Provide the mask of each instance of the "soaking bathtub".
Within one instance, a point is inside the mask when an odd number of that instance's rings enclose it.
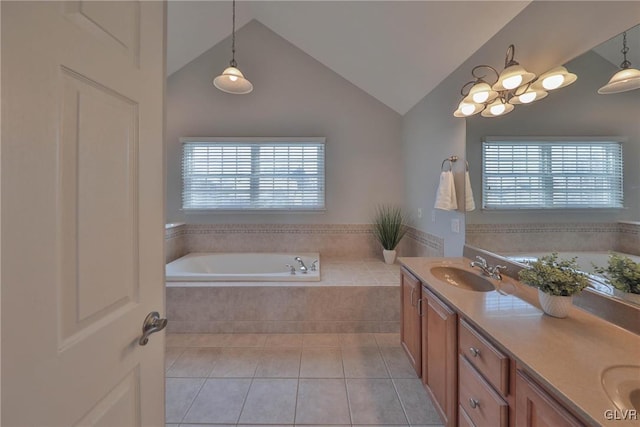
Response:
[[[166,281],[171,282],[307,282],[320,280],[320,266],[318,253],[191,253],[166,264]],[[309,270],[305,275],[300,270],[300,264],[294,258],[300,257]],[[286,265],[295,266],[296,273],[291,275],[291,268]],[[311,265],[316,261],[316,270],[311,272]]]

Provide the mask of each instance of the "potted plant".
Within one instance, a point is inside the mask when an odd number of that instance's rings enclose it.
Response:
[[[610,254],[607,267],[605,268],[594,265],[594,271],[604,276],[608,284],[612,286],[616,295],[640,304],[640,263],[634,261],[627,256],[615,254]]]
[[[396,253],[395,249],[405,234],[407,230],[405,223],[406,219],[400,207],[387,205],[383,205],[376,208],[373,226],[373,233],[383,247],[383,256],[387,264],[393,264],[396,257]]]
[[[558,254],[554,252],[550,255],[540,257],[537,261],[529,263],[528,267],[519,272],[519,279],[526,284],[538,288],[538,295],[543,311],[550,316],[561,318],[567,317],[572,304],[573,295],[577,294],[589,285],[588,275],[579,270],[575,257],[569,260],[558,259]]]

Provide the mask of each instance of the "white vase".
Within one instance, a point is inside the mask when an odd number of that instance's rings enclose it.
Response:
[[[383,249],[383,253],[384,259],[386,264],[394,264],[396,257],[396,251],[394,250],[389,250]]]
[[[572,305],[573,296],[557,296],[548,294],[538,289],[538,297],[543,311],[547,314],[554,317],[561,318],[567,317]]]

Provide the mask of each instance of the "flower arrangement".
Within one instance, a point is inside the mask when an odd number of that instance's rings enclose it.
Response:
[[[405,224],[406,218],[401,209],[398,207],[387,205],[383,205],[376,208],[376,212],[374,217],[373,232],[375,236],[379,241],[385,250],[394,250],[406,233],[407,229]]]
[[[518,275],[521,281],[526,284],[538,288],[543,292],[555,296],[571,296],[578,293],[588,286],[589,282],[587,274],[579,271],[575,257],[569,260],[563,259],[558,259],[558,254],[554,252],[550,255],[541,257],[535,262],[529,263],[529,267],[520,271]]]
[[[606,282],[621,291],[629,293],[640,294],[640,263],[635,262],[628,257],[616,254],[610,254],[608,261],[608,266],[605,268],[593,265],[594,271],[605,276]]]

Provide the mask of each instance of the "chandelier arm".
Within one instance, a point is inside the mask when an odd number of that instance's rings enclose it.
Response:
[[[460,91],[460,94],[464,97],[468,96],[470,88],[470,86],[466,93],[464,91],[465,88],[471,85],[471,88],[474,84],[475,86],[476,81],[469,81],[463,85]]]
[[[514,60],[515,52],[515,47],[512,43],[508,48],[506,52],[505,61],[505,67],[503,68],[507,68],[510,66],[515,65],[519,65],[519,63],[518,62]]]
[[[472,70],[472,75],[477,79],[484,81],[483,79],[488,76],[485,74],[481,75],[481,76],[476,74],[476,70],[477,71],[481,69],[485,69],[493,71],[494,74],[495,72],[495,77],[496,81],[497,81],[499,77],[499,73],[496,69],[491,66],[482,64],[484,65],[479,65],[474,67]]]

